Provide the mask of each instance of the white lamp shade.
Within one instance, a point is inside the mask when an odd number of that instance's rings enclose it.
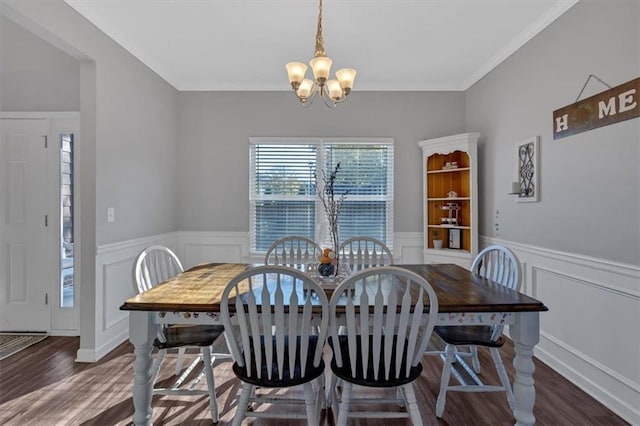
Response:
[[[349,68],[344,68],[336,71],[336,76],[340,84],[341,88],[345,88],[352,89],[357,72],[353,69]]]
[[[330,80],[328,81],[327,82],[327,86],[330,98],[336,100],[340,99],[342,95],[342,89],[338,80]]]
[[[295,82],[299,83],[303,80],[307,69],[307,65],[303,63],[299,62],[291,62],[286,64],[287,71],[290,84]]]
[[[328,79],[330,73],[330,69],[332,64],[332,60],[327,57],[315,57],[310,60],[310,65],[313,71],[314,77],[317,81],[320,78]]]
[[[304,79],[301,83],[296,93],[299,97],[305,99],[309,97],[310,96],[313,85],[313,81],[309,79]]]

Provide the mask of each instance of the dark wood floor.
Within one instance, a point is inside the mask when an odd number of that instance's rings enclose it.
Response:
[[[70,337],[50,337],[41,342],[0,362],[0,425],[126,425],[131,423],[133,405],[131,396],[133,355],[131,344],[124,343],[97,364],[74,363],[79,339]],[[422,376],[414,385],[425,425],[513,425],[513,418],[503,393],[449,393],[444,419],[436,419],[434,412],[442,363],[438,356],[426,356]],[[624,421],[536,359],[535,377],[537,393],[534,414],[539,425],[627,425]],[[153,420],[155,425],[211,425],[207,399],[203,397],[156,396],[153,400]],[[221,418],[220,425],[229,424],[233,416],[239,387],[231,371],[229,360],[221,363],[215,369]],[[496,376],[487,351],[481,349],[482,375],[491,384]],[[259,425],[305,424],[304,422],[258,419],[251,424]],[[389,425],[389,420],[361,419],[350,423],[354,425]],[[513,347],[509,344],[503,350],[509,375],[513,378],[513,368],[508,360],[513,358]],[[160,380],[171,377],[174,359],[170,354]],[[328,425],[334,425],[331,415],[324,415],[323,422]],[[406,420],[393,420],[397,424],[409,424]]]

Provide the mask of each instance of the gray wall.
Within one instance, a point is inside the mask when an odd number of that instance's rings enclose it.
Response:
[[[103,329],[104,317],[99,315],[104,310],[103,293],[96,290],[96,246],[175,231],[177,224],[177,117],[178,91],[87,21],[61,0],[3,1],[2,13],[13,21],[80,60],[80,89],[81,135],[78,147],[80,178],[81,239],[80,306],[80,352],[95,353],[96,349],[122,337]],[[22,79],[7,83],[16,84],[17,96],[22,97],[28,89]],[[106,223],[106,209],[110,206],[115,207],[115,223]],[[130,283],[123,282],[115,292],[129,295],[132,290]],[[30,110],[41,106],[33,105]]]
[[[78,60],[32,34],[10,20],[0,16],[0,85],[0,111],[80,111],[80,64]]]
[[[640,159],[639,154],[640,122],[638,118],[557,140],[552,137],[552,111],[574,102],[589,74],[595,74],[613,87],[640,76],[639,2],[625,0],[612,2],[583,0],[472,87],[466,93],[466,128],[481,133],[479,152],[480,234],[566,252],[582,254],[636,265],[640,265]],[[540,203],[515,203],[513,196],[507,195],[516,170],[515,146],[518,141],[535,135],[540,136]],[[582,98],[608,89],[592,79]]]
[[[95,63],[95,83],[85,85],[95,92],[95,148],[96,156],[95,175],[96,212],[95,216],[96,244],[100,245],[177,230],[176,204],[177,190],[176,151],[178,91],[158,76],[62,1],[33,0],[28,2],[8,2],[7,11],[11,19],[27,26],[45,40],[82,55],[82,61]],[[27,82],[14,76],[6,84],[15,86],[16,96],[29,102]],[[115,223],[106,223],[106,207],[115,207]],[[55,68],[61,64],[49,61],[41,66]],[[43,86],[54,85],[59,81],[41,81]],[[2,42],[12,46],[14,39],[8,39]],[[77,86],[74,95],[77,99],[81,90]],[[26,106],[31,110],[41,106],[36,104]],[[75,65],[75,76],[80,75],[80,69]]]
[[[417,145],[418,140],[464,132],[464,92],[354,92],[348,101],[333,110],[325,107],[319,99],[307,108],[303,108],[291,92],[181,92],[179,96],[180,196],[178,227],[181,231],[249,231],[248,199],[249,183],[249,137],[256,136],[391,137],[395,139],[395,207],[394,232],[422,232],[422,199],[421,152]]]

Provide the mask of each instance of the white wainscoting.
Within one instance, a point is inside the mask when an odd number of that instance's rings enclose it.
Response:
[[[571,381],[631,424],[640,424],[640,307],[640,267],[501,240],[481,237],[481,247],[491,244],[502,244],[512,249],[523,264],[524,278],[522,292],[544,302],[550,311],[540,314],[541,338],[535,350],[536,357]]]
[[[394,235],[394,246],[393,244],[394,263],[401,264],[420,264],[424,263],[423,248],[423,232],[396,232]]]
[[[159,244],[177,250],[178,233],[169,233],[156,236],[143,238],[99,246],[96,251],[95,330],[94,347],[85,347],[81,340],[81,346],[77,353],[77,362],[94,362],[101,358],[128,339],[128,313],[119,309],[123,302],[134,295],[133,278],[132,270],[135,259],[142,250],[150,245]]]
[[[248,232],[181,232],[179,235],[178,244],[179,248],[178,255],[183,263],[185,269],[189,268],[198,264],[216,262],[238,263],[247,262],[253,263],[249,257],[249,236]]]
[[[481,247],[496,243],[512,248],[523,264],[524,278],[522,291],[544,302],[551,309],[541,314],[541,339],[535,353],[538,358],[632,424],[640,424],[640,305],[640,267],[541,248],[503,240],[480,237]],[[128,314],[119,310],[121,303],[133,294],[131,269],[136,255],[148,245],[157,244],[165,245],[175,250],[186,268],[204,262],[262,262],[262,256],[250,256],[248,232],[177,232],[97,247],[96,267],[96,332],[94,349],[81,348],[78,354],[79,361],[96,361],[128,338]],[[396,263],[422,263],[422,232],[395,233],[394,246],[394,259]]]

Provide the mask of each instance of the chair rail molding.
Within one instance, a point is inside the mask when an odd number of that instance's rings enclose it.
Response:
[[[492,244],[502,244],[513,250],[521,261],[524,273],[521,291],[544,302],[550,309],[540,315],[541,337],[535,351],[536,357],[624,419],[632,424],[640,424],[640,370],[637,363],[640,358],[640,336],[637,332],[637,326],[640,319],[640,267],[597,258],[488,237],[480,236],[481,247]],[[612,348],[624,348],[624,350],[612,350]]]

